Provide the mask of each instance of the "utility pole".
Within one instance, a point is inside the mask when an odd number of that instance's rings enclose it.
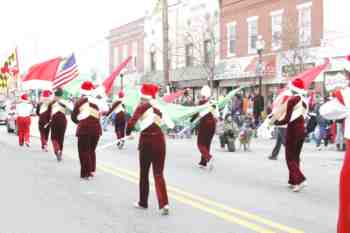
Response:
[[[170,91],[169,84],[170,84],[169,71],[169,33],[168,14],[168,0],[159,0],[162,1],[162,16],[163,36],[163,66],[164,78],[164,82],[166,89],[167,93],[171,92]]]

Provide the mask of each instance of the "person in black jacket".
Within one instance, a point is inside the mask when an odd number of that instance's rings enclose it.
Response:
[[[253,101],[253,111],[255,122],[255,127],[256,127],[260,124],[261,120],[261,114],[264,110],[264,99],[263,97],[259,92],[257,88]]]

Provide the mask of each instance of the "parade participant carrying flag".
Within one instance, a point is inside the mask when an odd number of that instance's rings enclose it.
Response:
[[[334,120],[345,119],[344,136],[346,138],[347,142],[345,157],[341,171],[340,175],[339,190],[339,213],[338,220],[337,233],[346,233],[350,232],[350,87],[344,87],[339,89],[334,92],[334,98],[321,106],[320,111],[321,116],[329,120]],[[344,80],[347,86],[348,81],[346,77],[344,75]],[[346,70],[349,70],[350,64],[349,62],[347,68],[346,66]],[[350,62],[350,56],[348,56],[348,61]]]
[[[91,178],[95,175],[96,167],[96,155],[95,151],[100,137],[102,135],[102,131],[99,119],[100,119],[100,113],[98,101],[93,97],[93,92],[95,88],[92,82],[88,81],[84,81],[81,86],[81,97],[75,105],[71,117],[72,121],[77,124],[77,128],[76,135],[78,138],[78,148],[79,156],[81,167],[80,177],[85,180],[89,180]]]
[[[153,103],[156,98],[158,91],[158,86],[151,84],[143,84],[141,90],[141,101],[137,107],[131,118],[128,122],[126,131],[126,135],[129,136],[134,128],[136,123],[139,123],[141,132],[139,142],[140,176],[139,189],[140,187],[139,201],[134,204],[136,208],[147,209],[148,207],[149,183],[149,171],[152,164],[153,173],[155,182],[155,186],[159,207],[162,215],[169,215],[169,209],[166,185],[163,175],[164,166],[166,154],[166,145],[165,138],[161,129],[160,126],[163,120],[162,118],[163,114]]]
[[[201,168],[206,168],[209,162],[209,170],[213,169],[213,157],[210,153],[210,149],[212,140],[215,133],[216,125],[216,117],[218,117],[218,111],[215,105],[210,104],[209,98],[211,95],[211,90],[208,86],[204,86],[201,90],[201,100],[199,101],[199,105],[208,105],[208,107],[196,114],[192,118],[190,122],[199,121],[199,128],[197,140],[197,145],[201,155],[201,159],[198,165],[200,169]]]
[[[51,110],[51,118],[50,122],[51,132],[51,139],[55,155],[56,155],[57,161],[61,161],[62,159],[62,155],[64,140],[64,136],[66,131],[67,125],[67,120],[66,115],[67,111],[72,111],[73,109],[73,104],[67,101],[62,98],[63,94],[63,90],[61,88],[57,88],[54,94],[55,95],[54,100],[51,104],[50,106]]]
[[[25,93],[20,96],[19,105],[18,103],[16,107],[17,117],[16,121],[18,129],[19,144],[21,147],[25,143],[28,148],[30,145],[30,133],[31,115],[33,108],[32,104],[30,103],[28,95]]]
[[[269,116],[269,124],[279,125],[287,125],[286,137],[285,142],[285,154],[288,168],[289,172],[289,187],[295,192],[299,192],[302,188],[306,186],[306,179],[300,169],[300,155],[304,141],[306,132],[304,127],[305,121],[304,121],[308,110],[307,101],[304,96],[308,93],[305,90],[304,82],[300,79],[296,79],[289,83],[288,88],[291,94],[287,101],[287,106],[286,110],[282,116],[280,115],[273,114]]]
[[[116,101],[115,101],[110,109],[107,113],[107,117],[114,113],[115,114],[114,121],[115,131],[117,138],[118,142],[117,145],[119,149],[122,149],[124,145],[124,141],[123,138],[125,137],[126,117],[125,111],[125,107],[123,104],[123,99],[125,95],[122,89],[118,93],[118,96]]]
[[[38,125],[40,134],[41,146],[42,150],[46,152],[48,151],[47,147],[47,143],[50,131],[50,126],[49,128],[48,124],[50,120],[51,110],[51,106],[50,104],[51,100],[52,92],[48,90],[44,90],[41,94],[40,101],[36,109],[36,114],[38,115],[39,119]]]

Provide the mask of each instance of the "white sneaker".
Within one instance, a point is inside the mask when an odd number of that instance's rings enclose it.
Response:
[[[133,204],[134,208],[146,210],[147,208],[144,207],[139,204],[139,202],[134,202]]]
[[[213,161],[214,163],[214,158],[212,157],[207,164],[208,170],[211,171],[213,170],[214,166]]]
[[[301,188],[302,186],[303,188],[308,186],[306,179],[305,181],[304,181],[300,184]]]
[[[201,169],[204,169],[206,167],[204,165],[198,164],[197,163],[197,167]]]
[[[289,183],[287,187],[290,189],[293,189],[294,187],[294,185],[290,184]]]
[[[304,188],[307,186],[307,182],[305,181],[304,181],[298,185],[295,185],[293,189],[293,192],[299,192]]]
[[[300,185],[294,185],[293,189],[291,190],[294,192],[300,192],[302,188],[301,187]]]
[[[161,215],[165,216],[168,215],[169,215],[169,207],[170,206],[166,205],[160,210]]]

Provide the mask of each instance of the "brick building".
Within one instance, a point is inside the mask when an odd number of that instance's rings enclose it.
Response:
[[[111,30],[109,35],[107,38],[109,42],[110,70],[111,71],[119,64],[124,60],[130,56],[134,57],[128,65],[126,75],[128,76],[127,81],[128,82],[124,81],[124,84],[133,86],[138,84],[140,78],[143,74],[144,70],[144,17]],[[117,83],[117,86],[120,86],[120,83]]]
[[[225,88],[244,84],[251,85],[258,85],[258,74],[257,67],[259,59],[257,52],[257,46],[260,36],[263,40],[265,45],[262,51],[262,70],[263,96],[270,96],[274,93],[280,84],[288,81],[288,76],[292,76],[320,62],[317,54],[320,47],[323,36],[323,0],[220,0],[220,30],[221,42],[220,51],[222,62],[218,65],[216,79],[218,83],[219,87]]]

